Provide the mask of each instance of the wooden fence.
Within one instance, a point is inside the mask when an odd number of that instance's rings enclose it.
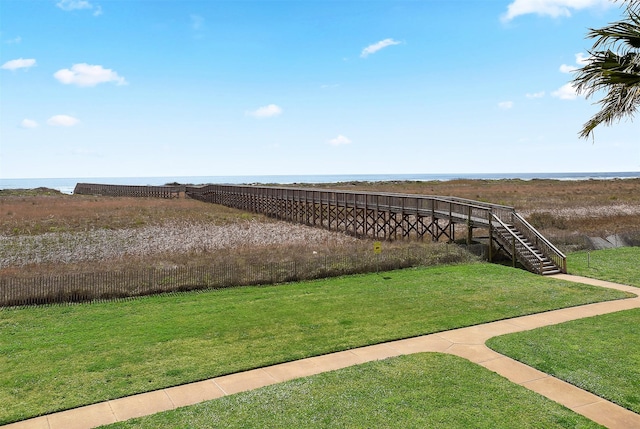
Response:
[[[179,198],[180,192],[184,192],[184,185],[168,186],[152,186],[130,185],[113,185],[103,184],[77,183],[74,189],[74,194],[87,195],[97,195],[123,197],[142,197],[165,198]]]
[[[445,263],[466,262],[474,258],[459,246],[443,245],[412,247],[379,254],[370,253],[362,254],[315,256],[307,260],[251,265],[243,265],[235,263],[223,263],[209,266],[191,267],[182,267],[171,269],[147,269],[119,272],[73,273],[57,276],[22,278],[0,278],[0,307],[116,299],[130,297],[181,291],[222,288],[247,285],[274,284],[285,282],[419,266],[437,265]]]

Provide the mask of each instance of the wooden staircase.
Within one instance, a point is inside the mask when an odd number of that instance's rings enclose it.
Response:
[[[514,267],[518,261],[526,270],[542,275],[550,275],[562,273],[566,273],[566,257],[519,215],[514,212],[508,222],[493,214],[490,226],[491,243],[511,257]]]

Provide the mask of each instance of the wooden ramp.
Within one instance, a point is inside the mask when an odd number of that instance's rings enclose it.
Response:
[[[344,232],[360,237],[388,240],[430,237],[433,241],[455,241],[455,224],[466,225],[468,243],[472,242],[474,229],[488,229],[490,241],[489,260],[493,259],[496,250],[502,250],[512,259],[514,267],[518,262],[529,271],[543,275],[566,273],[566,257],[511,207],[452,197],[404,194],[361,192],[324,189],[237,185],[186,186],[185,194],[189,197],[203,201],[263,214],[275,218]]]

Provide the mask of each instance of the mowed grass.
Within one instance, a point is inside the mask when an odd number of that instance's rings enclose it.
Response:
[[[372,362],[234,395],[196,405],[107,426],[109,429],[184,428],[380,428],[505,428],[596,428],[600,426],[560,405],[509,381],[494,373],[459,357],[435,353],[424,353]]]
[[[640,309],[633,309],[513,334],[492,338],[486,344],[495,350],[618,404],[640,414],[640,349]],[[629,247],[588,252],[578,252],[568,255],[568,265],[571,273],[640,287],[640,248]]]
[[[277,363],[377,343],[553,309],[628,296],[622,292],[564,282],[497,265],[474,264],[470,265],[414,269],[263,287],[252,287],[148,297],[117,302],[8,309],[0,310],[0,424],[55,411]]]
[[[499,352],[586,390],[635,412],[640,413],[640,334],[640,309],[633,309],[564,323],[535,330],[492,338],[487,342],[488,346]]]
[[[567,256],[569,273],[573,274],[630,285],[640,287],[640,247],[622,247],[624,248],[607,249],[587,252],[585,251],[572,253]]]

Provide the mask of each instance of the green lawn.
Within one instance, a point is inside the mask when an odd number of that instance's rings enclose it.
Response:
[[[495,350],[625,407],[640,414],[640,366],[640,308],[560,324],[494,338],[486,343]],[[572,253],[568,257],[568,264],[571,273],[640,287],[640,248],[636,247]]]
[[[494,373],[459,357],[434,353],[425,353],[372,362],[234,395],[196,405],[107,426],[110,429],[135,428],[273,428],[484,428],[490,429],[535,428],[599,428],[600,426],[556,403],[513,383]]]
[[[624,248],[608,249],[588,252],[584,251],[572,253],[567,256],[568,271],[573,274],[636,286],[640,288],[640,247],[626,247]]]
[[[618,404],[640,414],[640,314],[640,309],[634,309],[563,323],[558,325],[492,338],[486,344],[497,351]]]
[[[77,406],[305,357],[563,307],[623,297],[621,292],[554,280],[498,265],[474,264],[462,266],[422,268],[263,287],[248,287],[215,291],[157,296],[113,302],[0,310],[0,424]]]

